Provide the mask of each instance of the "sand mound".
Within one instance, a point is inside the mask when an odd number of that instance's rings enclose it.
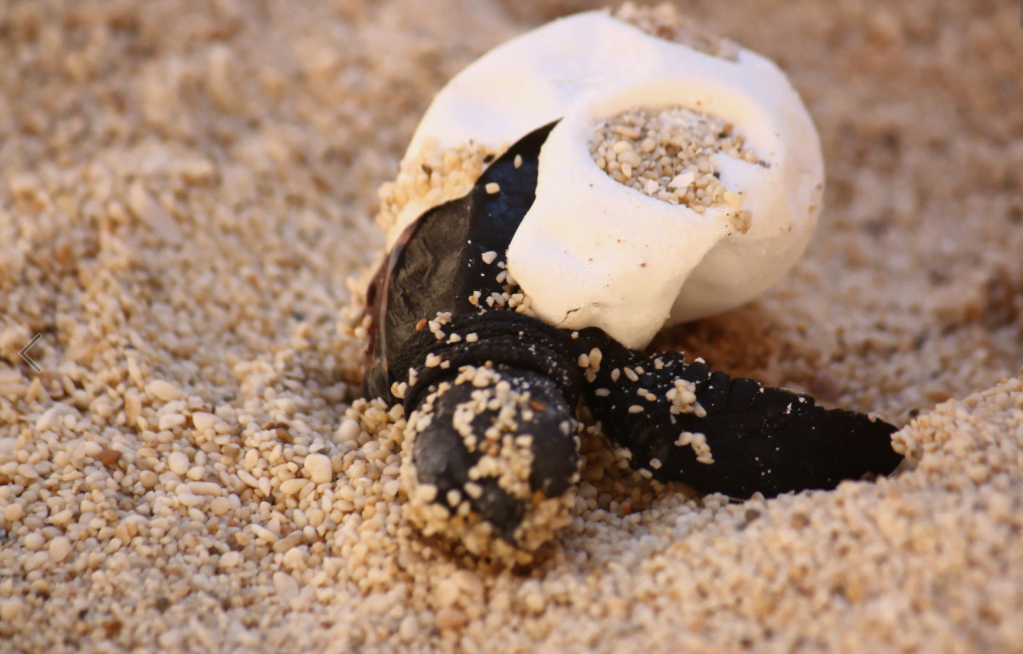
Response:
[[[588,442],[583,499],[572,524],[530,570],[500,570],[422,540],[402,521],[398,478],[402,421],[357,399],[365,334],[348,280],[373,261],[383,240],[372,222],[379,184],[393,177],[400,154],[433,92],[475,56],[569,4],[449,0],[423,2],[23,1],[0,6],[0,276],[0,650],[21,652],[122,651],[609,651],[1023,651],[1023,380],[1023,234],[1023,47],[1016,6],[912,0],[882,10],[851,0],[771,5],[749,1],[712,4],[700,18],[718,32],[778,60],[803,95],[821,131],[829,171],[827,207],[808,255],[776,289],[747,308],[661,334],[658,347],[679,347],[725,370],[816,394],[825,405],[875,412],[905,427],[896,437],[910,458],[892,479],[736,505],[623,476],[605,443]],[[36,332],[37,375],[17,355]]]

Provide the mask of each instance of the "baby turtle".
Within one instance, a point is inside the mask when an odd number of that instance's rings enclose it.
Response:
[[[412,440],[410,469],[405,476],[412,518],[427,533],[441,533],[461,541],[475,554],[532,551],[565,524],[580,470],[579,441],[581,406],[611,441],[628,452],[628,464],[645,476],[662,482],[680,481],[704,493],[718,492],[737,498],[834,487],[842,480],[892,472],[902,459],[890,445],[894,426],[858,413],[820,408],[810,397],[710,370],[702,361],[687,363],[677,351],[650,355],[627,348],[598,328],[560,330],[529,314],[522,295],[507,274],[504,261],[510,241],[536,197],[539,152],[555,122],[527,134],[489,165],[467,195],[430,209],[404,230],[373,279],[367,298],[372,321],[363,396],[403,404]]]

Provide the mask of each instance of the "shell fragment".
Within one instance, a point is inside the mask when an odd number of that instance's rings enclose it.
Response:
[[[511,143],[537,127],[560,119],[541,150],[535,202],[517,230],[507,252],[508,270],[529,297],[535,314],[562,328],[600,327],[628,348],[643,348],[665,322],[690,320],[724,311],[749,301],[778,281],[800,257],[812,234],[822,203],[824,170],[818,137],[807,111],[783,73],[771,61],[742,48],[733,62],[649,35],[602,12],[588,12],[558,20],[497,47],[459,74],[438,94],[416,132],[405,156],[411,156],[429,141],[452,147],[473,141],[495,147]],[[598,122],[636,108],[656,110],[682,106],[729,122],[758,156],[754,161],[712,154],[714,166],[728,191],[725,201],[699,213],[686,206],[671,204],[615,181],[593,161],[588,144]],[[424,209],[418,204],[399,215],[389,235],[389,244]],[[662,182],[668,188],[683,190],[695,181],[686,171]],[[753,217],[744,234],[730,219],[740,207]]]

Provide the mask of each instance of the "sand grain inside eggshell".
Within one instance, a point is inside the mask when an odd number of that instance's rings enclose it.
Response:
[[[715,162],[715,156],[726,156],[752,164],[760,162],[756,154],[746,147],[745,140],[732,124],[699,112],[680,107],[658,110],[636,109],[599,122],[590,138],[589,149],[595,163],[614,180],[647,195],[669,203],[688,207],[701,214],[711,206],[728,209],[728,220],[740,234],[749,230],[753,213],[743,208],[743,196],[728,186]]]

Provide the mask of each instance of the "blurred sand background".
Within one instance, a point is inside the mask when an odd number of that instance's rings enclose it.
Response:
[[[678,2],[679,7],[717,32],[774,59],[790,76],[819,126],[828,169],[827,206],[807,256],[778,287],[746,308],[662,333],[655,346],[680,348],[725,370],[816,394],[823,404],[874,412],[906,428],[895,437],[908,462],[889,480],[736,505],[623,476],[605,444],[590,441],[576,520],[530,569],[500,570],[421,540],[401,520],[400,419],[357,401],[364,339],[352,277],[374,261],[383,238],[372,223],[379,184],[391,178],[419,116],[444,82],[485,50],[545,20],[595,3],[480,0],[390,1],[0,0],[0,650],[14,652],[368,652],[415,651],[516,652],[1022,652],[1023,648],[1023,171],[1023,31],[1015,2],[916,0],[887,4],[845,0]],[[17,355],[36,332],[37,375]]]

